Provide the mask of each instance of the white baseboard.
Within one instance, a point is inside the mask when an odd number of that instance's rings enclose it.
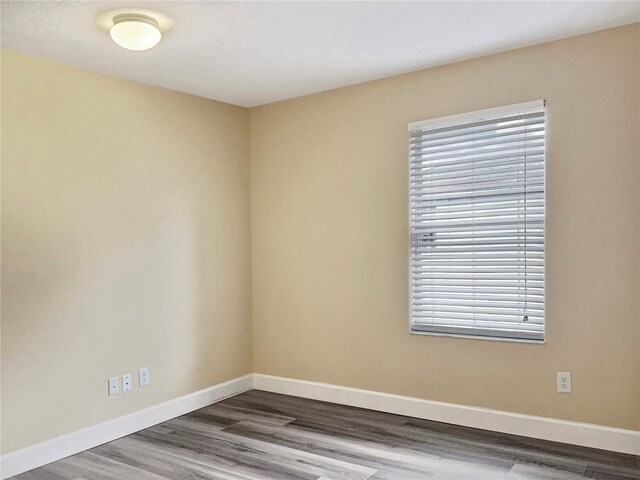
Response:
[[[507,412],[482,408],[452,404],[327,384],[259,374],[254,374],[254,389],[324,401],[441,422],[553,441],[631,454],[640,455],[640,432],[597,425]]]
[[[4,479],[125,436],[211,404],[237,394],[250,390],[252,386],[252,374],[230,380],[178,398],[96,425],[3,455],[0,459],[0,478]]]
[[[259,374],[249,374],[115,419],[3,455],[0,459],[0,478],[4,479],[125,436],[254,388],[260,390],[296,396],[441,422],[559,442],[631,454],[640,455],[640,432],[603,426],[446,403],[334,385]]]

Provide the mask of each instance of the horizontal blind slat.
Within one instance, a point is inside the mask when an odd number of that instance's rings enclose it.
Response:
[[[477,129],[465,132],[459,135],[451,135],[446,137],[432,138],[426,136],[414,137],[410,143],[410,151],[416,151],[430,147],[459,145],[464,143],[489,141],[501,138],[510,138],[514,136],[514,129],[521,128],[512,126],[507,128],[498,129],[493,126],[481,130]],[[545,129],[542,119],[538,121],[527,122],[526,134],[534,135],[536,134],[540,136],[544,135]]]
[[[485,127],[489,125],[495,126],[499,124],[503,126],[508,125],[514,125],[525,122],[530,121],[543,116],[545,112],[534,112],[528,113],[504,116],[497,118],[482,120],[478,120],[440,127],[428,128],[421,128],[410,131],[411,138],[422,136],[428,134],[434,137],[451,132],[459,131],[467,131],[474,128]]]
[[[492,202],[470,205],[466,204],[458,205],[448,205],[438,209],[431,207],[427,207],[423,209],[416,209],[411,211],[411,215],[416,216],[445,216],[457,213],[476,212],[480,213],[485,212],[499,210],[507,210],[511,211],[517,209],[524,209],[523,202],[517,200],[513,201]],[[528,208],[544,208],[544,204],[542,199],[529,202]]]
[[[486,204],[487,202],[516,200],[524,194],[524,189],[516,189],[511,192],[504,192],[500,193],[490,192],[484,193],[474,192],[472,196],[462,196],[458,198],[449,198],[445,197],[439,198],[424,198],[419,202],[411,203],[409,211],[413,211],[445,205],[473,205]],[[531,198],[538,199],[544,199],[544,188],[537,191],[530,188],[526,189],[527,199]],[[471,197],[474,202],[469,202]]]
[[[417,146],[412,147],[411,152],[413,156],[425,156],[429,157],[449,152],[465,152],[472,154],[477,148],[480,152],[490,150],[490,147],[504,147],[519,148],[525,141],[525,137],[530,139],[530,145],[533,146],[544,142],[544,130],[539,130],[534,132],[528,129],[523,129],[505,134],[497,135],[492,138],[479,139],[472,136],[455,144],[449,143],[439,143],[425,142]]]
[[[459,166],[453,166],[447,169],[432,170],[421,176],[414,178],[412,184],[412,188],[416,188],[452,180],[458,180],[474,178],[481,178],[493,176],[502,178],[510,176],[522,176],[526,171],[527,175],[544,169],[544,165],[540,162],[534,163],[519,164],[507,163],[505,162],[498,165],[491,165],[467,168],[463,168]]]
[[[456,158],[446,161],[434,162],[426,160],[416,159],[412,160],[410,167],[410,173],[412,178],[418,177],[435,173],[450,171],[457,169],[472,169],[474,165],[479,168],[491,165],[494,162],[501,162],[503,165],[507,161],[511,161],[513,165],[524,164],[524,152],[517,152],[516,154],[512,153],[482,157],[477,156],[472,158]],[[527,162],[536,163],[543,163],[544,153],[543,149],[540,149],[536,152],[528,152],[527,157]]]

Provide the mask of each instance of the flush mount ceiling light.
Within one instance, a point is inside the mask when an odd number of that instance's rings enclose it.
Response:
[[[157,45],[161,39],[163,33],[170,29],[173,24],[172,20],[164,14],[143,9],[119,9],[105,12],[98,17],[97,22],[98,26],[102,29],[109,32],[111,37],[116,44],[128,50],[139,51],[147,50]]]
[[[110,34],[115,43],[124,48],[130,50],[138,51],[145,50],[152,48],[159,43],[162,35],[157,22],[154,18],[146,15],[130,13],[126,13],[118,15],[113,18],[113,25],[110,30]]]

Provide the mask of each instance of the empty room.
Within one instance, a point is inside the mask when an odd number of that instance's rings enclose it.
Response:
[[[640,480],[640,1],[0,1],[1,312],[0,479],[21,480]]]

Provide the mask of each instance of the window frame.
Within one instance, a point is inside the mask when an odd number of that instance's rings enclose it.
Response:
[[[408,123],[407,154],[408,185],[407,183],[408,252],[408,330],[411,335],[458,338],[491,341],[519,343],[534,345],[546,345],[548,328],[546,292],[547,276],[547,174],[548,136],[548,120],[547,101],[542,99],[455,114]],[[476,121],[513,114],[521,113],[537,109],[544,109],[544,124],[545,128],[543,158],[544,165],[543,220],[543,244],[544,248],[543,259],[543,276],[542,280],[544,296],[543,339],[516,338],[496,336],[424,331],[413,329],[413,297],[412,284],[413,280],[412,263],[412,246],[411,231],[412,227],[411,198],[411,131],[419,129],[452,126],[460,123]]]

